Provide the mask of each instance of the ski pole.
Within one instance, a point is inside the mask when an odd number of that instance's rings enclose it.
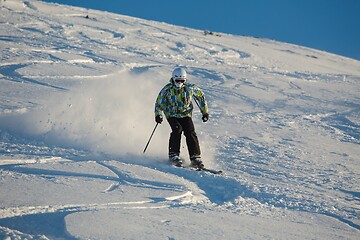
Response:
[[[201,112],[201,108],[197,100],[194,98],[194,100]]]
[[[157,127],[159,123],[158,122],[155,126],[155,128],[154,128],[148,141],[143,152],[144,154],[145,152],[146,151],[148,146],[150,142]]]

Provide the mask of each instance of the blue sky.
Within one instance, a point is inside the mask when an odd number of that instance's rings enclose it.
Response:
[[[192,28],[232,34],[267,38],[314,48],[360,60],[360,0],[221,0],[185,0],[179,1],[165,0],[44,0],[48,2],[54,2],[63,4],[108,11],[150,20],[159,21]]]

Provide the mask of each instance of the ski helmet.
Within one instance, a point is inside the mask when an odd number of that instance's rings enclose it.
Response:
[[[172,78],[173,80],[175,85],[180,88],[185,83],[187,78],[187,74],[185,70],[182,68],[175,68],[172,73]]]

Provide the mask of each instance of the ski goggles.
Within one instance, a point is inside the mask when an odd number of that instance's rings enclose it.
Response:
[[[183,83],[187,80],[185,79],[175,79],[175,82],[178,83]]]

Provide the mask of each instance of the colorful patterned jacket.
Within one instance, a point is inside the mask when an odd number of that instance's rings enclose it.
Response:
[[[193,84],[186,83],[180,88],[176,87],[172,82],[171,78],[169,83],[163,87],[158,96],[155,105],[155,116],[160,115],[161,117],[161,112],[164,112],[166,118],[175,117],[177,118],[190,117],[192,116],[193,106],[192,99],[195,98],[202,113],[203,114],[208,112],[208,106],[205,97],[204,93],[198,87]]]

